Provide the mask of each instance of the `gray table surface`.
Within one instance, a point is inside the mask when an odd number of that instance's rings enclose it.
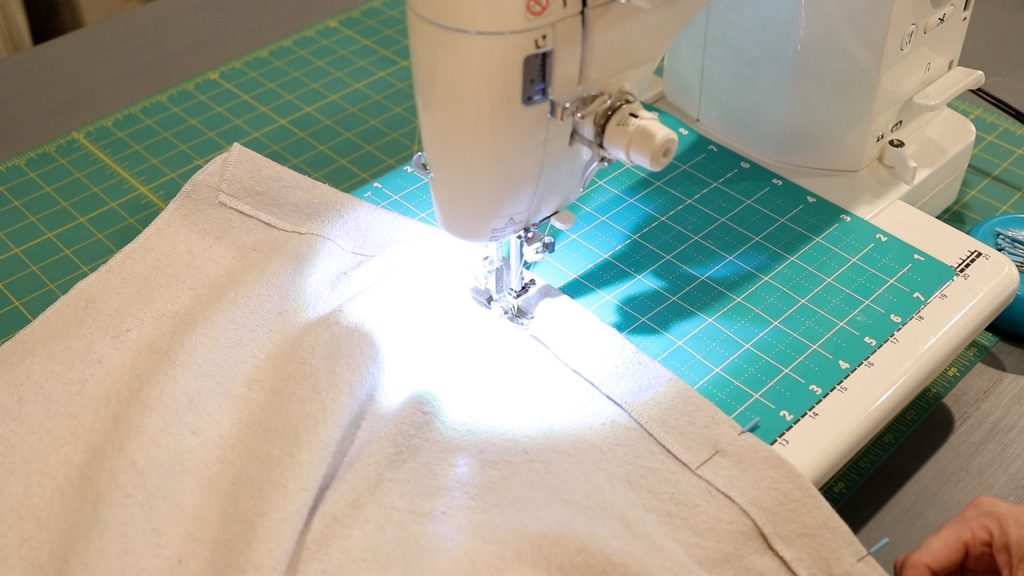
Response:
[[[10,157],[245,53],[346,9],[357,0],[161,0],[0,61],[0,159]],[[1024,502],[1024,418],[1019,417],[1024,403],[1024,347],[1003,341],[984,359],[839,512],[868,546],[887,536],[894,542],[877,556],[887,566],[897,555],[913,547],[977,495],[987,494]],[[1024,105],[1024,3],[1020,0],[987,0],[978,3],[960,64],[986,70],[987,88],[1020,107]]]

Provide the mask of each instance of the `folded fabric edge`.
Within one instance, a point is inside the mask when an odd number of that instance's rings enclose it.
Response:
[[[846,564],[851,574],[878,574],[881,568],[817,491],[791,464],[755,436],[741,433],[740,427],[695,390],[637,348],[617,331],[600,321],[577,303],[548,285],[541,285],[530,307],[535,316],[530,328],[531,335],[556,357],[624,411],[675,459],[732,501],[751,518],[768,544],[795,574],[820,574],[821,558],[830,558],[838,565]],[[765,486],[753,483],[760,464],[771,464],[774,470],[771,479],[787,485],[787,493],[797,492],[792,499],[767,502],[764,497]],[[807,513],[815,514],[820,522],[809,527],[814,532],[830,528],[837,536],[829,540],[839,546],[822,554],[810,550],[807,530],[792,530],[794,526],[807,525]],[[615,350],[614,354],[595,354],[594,350]],[[568,332],[564,326],[585,327]],[[800,499],[804,505],[794,506]]]
[[[376,256],[393,248],[395,244],[434,228],[404,217],[395,218],[396,213],[369,203],[293,170],[236,143],[229,150],[227,162],[220,184],[220,203],[283,231],[317,236],[352,254],[366,256]]]

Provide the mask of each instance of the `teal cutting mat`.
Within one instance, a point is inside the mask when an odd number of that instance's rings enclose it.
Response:
[[[603,170],[571,209],[578,217],[571,231],[548,230],[558,239],[557,250],[531,270],[584,305],[742,424],[758,420],[754,434],[772,443],[862,363],[954,276],[953,268],[698,134],[664,113],[663,122],[680,134],[680,148],[669,167],[658,173],[617,163]],[[356,190],[353,194],[422,221],[434,221],[427,181],[403,166]]]
[[[0,163],[0,341],[6,340],[136,235],[159,212],[197,168],[234,141],[339,188],[351,190],[380,176],[407,160],[417,147],[402,5],[401,0],[371,2],[19,156]],[[983,217],[1002,211],[1024,211],[1024,138],[1018,125],[964,101],[954,106],[972,118],[980,133],[961,199],[944,215],[956,225],[967,227]],[[581,298],[606,320],[619,321],[615,307],[623,308],[615,297],[627,297],[628,286],[616,287],[593,278],[600,266],[576,272]],[[392,204],[396,209],[429,214],[429,196],[422,186]],[[643,196],[645,181],[625,185],[606,172],[603,184],[621,195]],[[600,187],[596,187],[576,233],[582,234],[588,213],[605,217],[614,207],[601,205]],[[571,275],[572,266],[554,259],[546,273],[563,284]],[[639,274],[640,279],[661,291],[661,276]],[[586,238],[576,238],[583,262],[594,256],[582,249]],[[652,304],[639,304],[636,316],[651,324],[642,307]],[[572,241],[567,241],[559,259],[572,254]],[[559,266],[568,274],[558,278]]]

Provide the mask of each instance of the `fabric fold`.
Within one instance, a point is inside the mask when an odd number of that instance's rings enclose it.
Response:
[[[336,244],[340,248],[356,254],[374,256],[407,240],[424,225],[395,226],[395,214],[337,191],[317,181],[290,171],[236,143],[228,150],[220,186],[219,202],[282,230],[318,236]]]

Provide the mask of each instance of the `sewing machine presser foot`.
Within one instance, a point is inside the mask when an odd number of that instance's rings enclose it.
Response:
[[[497,311],[508,320],[517,325],[524,326],[528,324],[532,316],[520,307],[521,302],[538,283],[534,278],[524,279],[525,263],[537,261],[555,251],[555,241],[552,236],[539,232],[535,226],[530,226],[504,241],[491,245],[492,253],[484,258],[483,273],[480,283],[473,291],[473,298],[484,307]]]

